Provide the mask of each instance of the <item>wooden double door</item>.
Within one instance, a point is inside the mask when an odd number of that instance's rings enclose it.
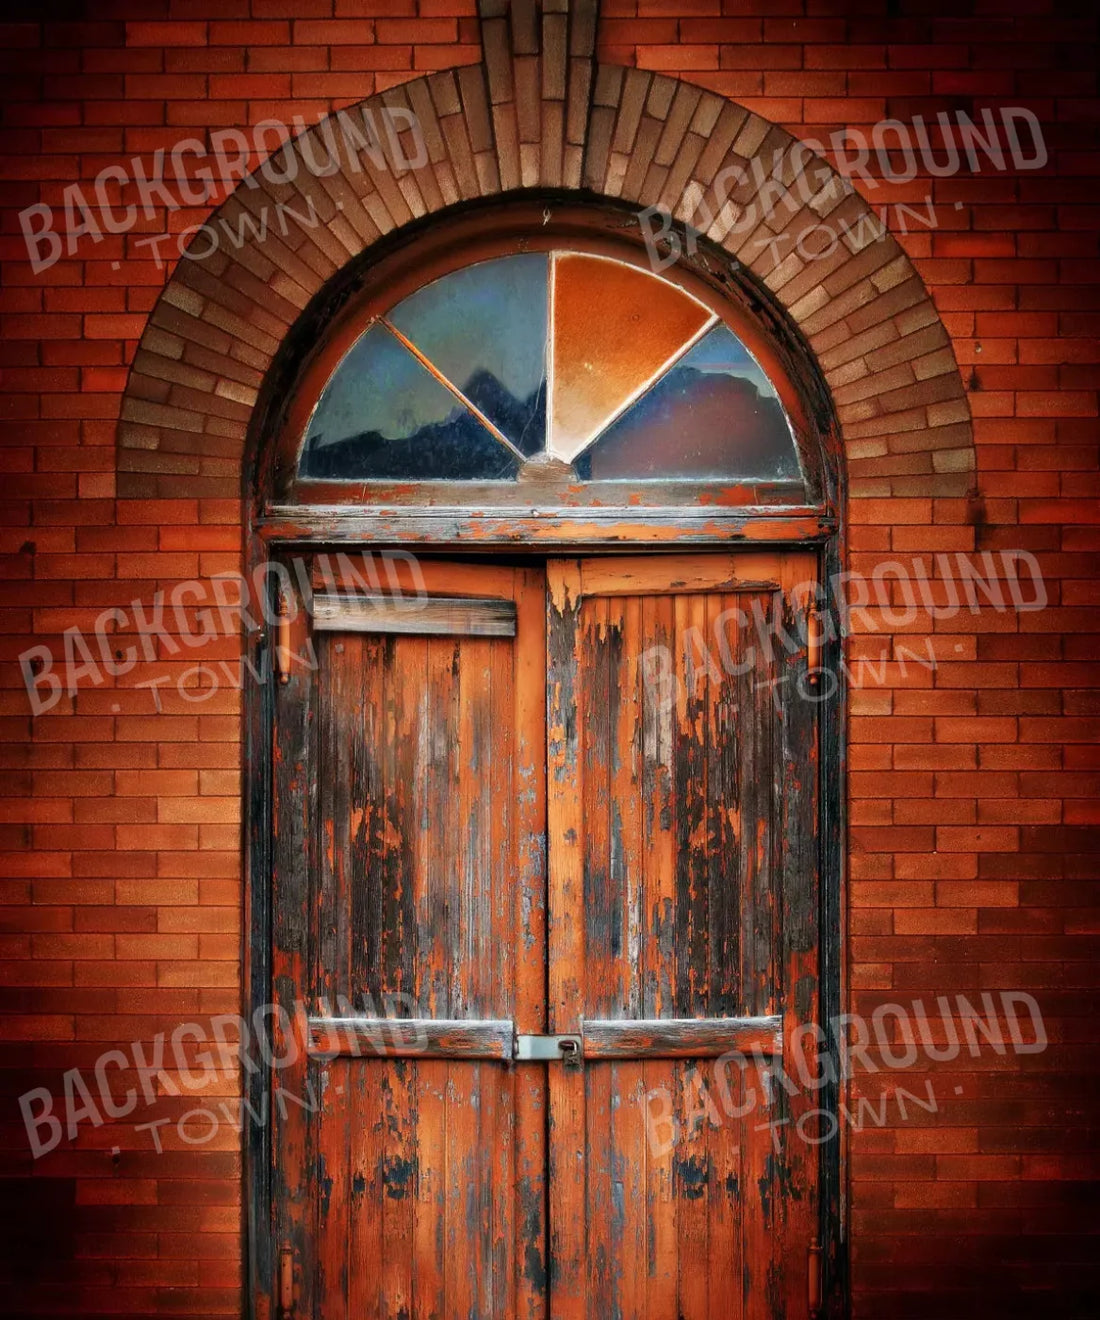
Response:
[[[786,1038],[816,1019],[818,1003],[817,721],[795,588],[814,581],[814,557],[795,552],[562,559],[522,565],[421,561],[413,595],[398,600],[319,571],[280,640],[286,680],[274,689],[274,999],[293,1023],[274,1071],[271,1103],[276,1313],[323,1319],[727,1320],[812,1314],[818,1152],[812,1093],[775,1082]]]

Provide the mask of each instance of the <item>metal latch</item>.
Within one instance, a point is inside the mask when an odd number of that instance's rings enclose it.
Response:
[[[568,1067],[580,1067],[582,1055],[582,1039],[580,1035],[555,1035],[517,1034],[515,1038],[514,1059],[518,1061],[560,1061]]]
[[[821,1316],[822,1300],[822,1253],[819,1241],[815,1238],[811,1241],[808,1251],[809,1264],[808,1277],[808,1314],[811,1320],[817,1320]]]
[[[279,1254],[278,1293],[278,1320],[291,1320],[295,1310],[294,1279],[294,1261],[292,1248],[283,1248]]]

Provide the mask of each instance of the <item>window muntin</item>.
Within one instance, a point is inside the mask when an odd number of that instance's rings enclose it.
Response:
[[[560,253],[553,262],[550,418],[547,450],[568,463],[578,456],[710,325],[718,320],[713,312],[676,285],[630,265],[590,254]]]
[[[398,303],[385,320],[464,395],[523,455],[530,456],[542,448],[545,423],[547,336],[548,259],[546,253],[524,253],[470,265],[432,282]]]
[[[517,253],[470,264],[430,282],[372,321],[331,372],[306,427],[299,465],[301,479],[327,481],[512,483],[550,462],[575,482],[784,482],[802,479],[793,432],[777,390],[749,350],[716,313],[677,284],[614,257],[571,251]]]

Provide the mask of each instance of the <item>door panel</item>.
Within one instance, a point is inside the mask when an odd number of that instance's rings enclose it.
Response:
[[[817,1014],[817,724],[795,586],[814,582],[813,555],[792,552],[631,556],[550,561],[545,569],[427,562],[405,565],[398,585],[427,595],[417,609],[317,556],[310,601],[279,638],[287,679],[275,687],[274,995],[309,1048],[274,1073],[273,1230],[295,1317],[427,1320],[799,1320],[807,1315],[809,1248],[817,1232],[816,1147],[805,1142],[811,1095],[766,1082],[769,1069],[799,1076],[791,1041]],[[547,1032],[580,1037],[579,1066],[543,1062],[539,1046],[516,1038]],[[736,1049],[749,1061],[733,1068],[721,1057]]]
[[[816,723],[813,704],[797,689],[807,664],[788,593],[815,578],[811,555],[711,555],[552,562],[549,567],[549,927],[552,1029],[585,1032],[584,1072],[551,1071],[551,1251],[555,1269],[551,1315],[566,1320],[644,1317],[648,1320],[806,1315],[808,1249],[814,1236],[816,1196],[806,1144],[789,1133],[803,1103],[780,1088],[772,1103],[714,1123],[700,1101],[698,1079],[719,1094],[712,1066],[681,1060],[758,1046],[762,1057],[775,1052],[776,1028],[816,1020]],[[659,1112],[679,1139],[653,1141],[653,1097]],[[778,627],[792,635],[789,649],[767,643]],[[743,1084],[764,1091],[758,1068],[749,1067]]]
[[[317,1052],[296,1079],[316,1092],[316,1113],[292,1109],[276,1131],[276,1181],[296,1161],[303,1171],[287,1180],[280,1240],[294,1243],[299,1267],[298,1313],[323,1317],[538,1317],[544,1313],[545,1068],[512,1068],[511,1031],[541,1032],[544,1021],[544,585],[542,571],[488,569],[483,575],[425,563],[425,588],[436,599],[419,612],[426,631],[416,634],[417,608],[399,610],[399,630],[363,631],[363,610],[327,611],[313,633],[316,669],[294,668],[278,699],[279,762],[299,753],[298,789],[287,797],[306,818],[276,850],[276,922],[282,933],[281,1001],[303,998]],[[450,636],[439,600],[474,595],[514,610],[515,625],[500,636],[470,630],[470,609],[456,611]],[[340,1033],[332,1025],[353,1016],[367,1029]],[[502,1020],[507,1030],[507,1052],[500,1048]]]

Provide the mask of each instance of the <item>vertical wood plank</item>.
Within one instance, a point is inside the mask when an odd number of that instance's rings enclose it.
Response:
[[[732,674],[739,645],[735,597],[725,594],[708,597],[706,637],[714,652],[720,676],[711,678],[712,691],[708,709],[707,765],[709,936],[709,983],[711,1012],[717,1016],[736,1015],[741,1005],[740,972],[740,894],[739,845],[741,824],[737,734],[738,712],[734,699]],[[715,1103],[719,1106],[719,1125],[708,1130],[707,1150],[711,1189],[708,1231],[708,1285],[712,1308],[724,1306],[731,1320],[740,1320],[743,1305],[741,1160],[742,1122],[735,1117],[743,1099],[740,1082],[741,1071],[736,1065],[715,1062],[708,1075]]]
[[[445,706],[440,697],[437,667],[443,648],[427,637],[410,649],[410,671],[419,677],[411,828],[415,839],[414,919],[416,956],[410,995],[420,1014],[429,1017],[436,1015],[437,971],[445,962],[437,912],[449,885],[440,856],[440,823],[437,810],[441,735],[445,730]],[[413,1267],[412,1286],[412,1317],[426,1317],[443,1313],[445,1261],[439,1247],[437,1229],[442,1217],[446,1122],[445,1089],[446,1065],[434,1060],[417,1060],[410,1069],[410,1088],[416,1115],[414,1176],[411,1197]]]
[[[709,871],[706,849],[707,771],[704,715],[710,694],[705,635],[706,596],[694,594],[675,597],[675,633],[682,697],[679,703],[674,756],[677,878],[676,914],[678,967],[676,1015],[701,1018],[709,1015]],[[685,1122],[674,1166],[676,1183],[674,1191],[678,1214],[678,1311],[683,1320],[708,1320],[707,1273],[699,1264],[707,1259],[707,1246],[710,1172],[707,1159],[707,1125],[696,1122],[699,1108],[689,1080],[699,1075],[693,1063],[679,1065],[684,1103]]]
[[[784,1066],[787,1076],[797,1080],[815,1077],[818,1063],[812,1039],[800,1029],[820,1020],[819,959],[819,913],[820,841],[818,825],[819,742],[818,693],[806,683],[807,655],[802,647],[784,656],[785,695],[778,730],[775,814],[781,841],[776,863],[776,884],[782,896],[782,1000],[784,1004]],[[809,1244],[818,1234],[818,1170],[820,1126],[811,1116],[821,1103],[820,1093],[801,1083],[794,1094],[782,1096],[782,1174],[784,1185],[801,1189],[801,1196],[784,1198],[777,1252],[776,1273],[783,1281],[782,1293],[788,1316],[805,1308],[808,1292]],[[805,611],[795,589],[816,582],[818,568],[811,555],[791,553],[783,557],[780,604],[785,630],[794,637],[804,628]]]
[[[296,1018],[296,1002],[313,997],[312,933],[311,908],[316,886],[315,828],[318,809],[310,770],[316,759],[314,671],[296,667],[286,684],[276,684],[273,735],[272,876],[272,991],[275,1002]],[[288,1248],[293,1252],[295,1284],[302,1307],[309,1313],[315,1302],[313,1175],[317,1133],[304,1107],[292,1102],[312,1095],[317,1072],[306,1053],[297,1021],[291,1029],[298,1038],[288,1040],[277,1017],[273,1029],[276,1057],[292,1059],[290,1065],[271,1072],[273,1227],[278,1251]],[[304,614],[300,602],[292,627],[291,644],[301,643]]]
[[[382,920],[382,877],[386,837],[385,770],[383,757],[386,668],[391,651],[385,638],[364,638],[358,651],[350,653],[360,686],[353,713],[344,712],[349,724],[362,726],[361,761],[355,768],[356,810],[362,813],[354,830],[350,894],[342,895],[352,913],[352,990],[383,1013],[381,998]],[[355,1116],[349,1132],[349,1259],[348,1314],[372,1320],[382,1314],[383,1172],[383,1102],[381,1084],[385,1065],[380,1060],[366,1060],[349,1066],[349,1107]],[[331,649],[338,638],[330,638],[327,644]]]
[[[457,686],[454,672],[459,653],[452,638],[431,638],[426,641],[427,691],[425,745],[427,786],[422,827],[427,845],[423,910],[419,916],[426,962],[421,1000],[430,1016],[455,1017],[452,988],[453,962],[450,951],[455,916],[451,899],[457,874],[454,844],[460,829]],[[417,1293],[424,1315],[446,1314],[453,1264],[448,1237],[452,1141],[451,1134],[450,1065],[444,1061],[420,1064],[421,1110],[424,1124],[420,1161],[420,1192],[417,1210],[418,1263],[427,1254],[434,1264],[421,1266],[424,1288]]]
[[[512,639],[489,641],[490,683],[486,706],[489,740],[488,811],[490,876],[508,880],[489,884],[489,919],[485,922],[486,960],[492,978],[486,1006],[492,1014],[514,1015],[517,936],[514,893],[517,882],[511,845],[514,834],[516,740],[514,722],[500,716],[514,700],[514,670],[516,648]],[[514,1224],[510,1206],[514,1196],[514,1096],[515,1072],[501,1068],[483,1069],[485,1100],[481,1111],[482,1139],[491,1155],[487,1195],[491,1232],[489,1236],[490,1268],[489,1287],[494,1315],[509,1320],[515,1316]]]
[[[584,602],[579,619],[581,669],[578,675],[577,717],[581,755],[581,809],[583,825],[583,892],[581,913],[584,925],[585,983],[583,1002],[588,1014],[614,1013],[612,929],[616,918],[610,871],[610,720],[619,633],[606,598]],[[585,1066],[585,1206],[588,1318],[612,1314],[617,1288],[610,1231],[612,1215],[611,1176],[611,1068],[598,1066]]]
[[[477,949],[481,877],[477,872],[478,826],[472,816],[477,793],[474,774],[477,727],[478,676],[484,665],[484,645],[463,639],[455,642],[455,675],[458,721],[456,794],[460,810],[449,848],[455,873],[450,900],[453,915],[448,954],[452,961],[453,1008],[459,1017],[475,1015],[481,1010],[483,967],[472,963]],[[448,1313],[462,1315],[476,1312],[483,1270],[478,1194],[482,1164],[478,1110],[480,1081],[478,1064],[452,1061],[449,1072],[447,1153],[448,1177],[447,1237],[450,1268],[448,1274]]]
[[[516,570],[517,637],[522,641],[514,650],[514,725],[516,733],[512,851],[514,873],[512,921],[515,947],[515,1016],[518,1032],[539,1033],[547,1030],[546,933],[546,714],[547,710],[546,619],[546,581],[542,568]],[[529,1068],[515,1070],[516,1313],[520,1320],[544,1320],[548,1312],[548,1275],[546,1195],[547,1145],[547,1069]]]
[[[654,987],[653,1017],[676,1016],[676,988],[679,971],[675,924],[676,902],[675,810],[673,768],[674,737],[680,694],[655,694],[650,704],[646,767],[649,778],[647,789],[648,963]],[[676,1143],[671,1143],[652,1154],[649,1163],[649,1209],[652,1250],[647,1303],[652,1313],[674,1316],[677,1308],[678,1275],[677,1208],[674,1194]],[[647,602],[652,614],[646,641],[669,652],[673,677],[679,680],[683,671],[676,656],[675,599],[659,594]],[[668,1090],[675,1112],[680,1113],[679,1070],[675,1063],[646,1061],[646,1088]]]
[[[382,877],[382,958],[380,998],[390,995],[411,996],[414,990],[415,928],[415,893],[417,882],[416,836],[414,806],[417,729],[424,664],[424,639],[388,636],[386,650],[383,739],[380,750],[384,768],[384,791],[386,834]],[[378,1266],[382,1277],[382,1311],[385,1316],[399,1316],[411,1312],[413,1289],[416,1125],[411,1078],[416,1063],[394,1058],[381,1065],[382,1126],[381,1161],[384,1192],[382,1199],[382,1228],[385,1250]]]
[[[751,623],[741,630],[739,651],[738,708],[741,712],[741,753],[738,765],[743,822],[739,858],[742,881],[742,990],[748,1013],[769,1013],[775,1001],[774,956],[776,899],[771,887],[773,773],[772,740],[774,705],[770,667],[760,639],[772,623],[772,598],[756,594],[743,603]],[[748,1320],[771,1320],[770,1294],[775,1289],[773,1235],[776,1215],[775,1170],[770,1148],[770,1123],[775,1117],[758,1068],[750,1069],[757,1102],[744,1123],[742,1171],[743,1202],[748,1208],[743,1218],[744,1312]]]
[[[349,1271],[348,1310],[350,1316],[373,1320],[381,1316],[383,1235],[382,1124],[383,1102],[380,1083],[384,1066],[379,1060],[351,1067],[349,1095],[356,1118],[350,1133],[349,1183]]]
[[[414,1317],[440,1316],[444,1313],[446,1256],[439,1250],[439,1228],[443,1219],[446,1171],[446,1087],[447,1063],[437,1060],[420,1060],[415,1065],[416,1104],[418,1117],[417,1134],[416,1195],[413,1226],[414,1268]]]
[[[578,742],[577,709],[579,674],[579,567],[576,561],[550,561],[547,568],[548,604],[547,627],[548,673],[547,765],[548,810],[548,923],[550,1031],[559,1033],[579,1030],[583,1010],[584,972],[582,768]],[[587,1320],[584,1202],[585,1072],[556,1067],[549,1070],[550,1122],[550,1174],[551,1314],[554,1320]]]
[[[643,1016],[642,925],[645,899],[643,869],[641,775],[642,694],[640,688],[642,644],[640,598],[631,595],[612,602],[621,631],[616,673],[609,675],[611,768],[609,877],[617,908],[610,962],[613,988],[608,1015],[629,1019]],[[644,1069],[640,1063],[607,1064],[611,1079],[612,1248],[615,1254],[616,1313],[626,1317],[644,1315],[648,1251],[645,1184],[648,1154],[645,1122]]]

